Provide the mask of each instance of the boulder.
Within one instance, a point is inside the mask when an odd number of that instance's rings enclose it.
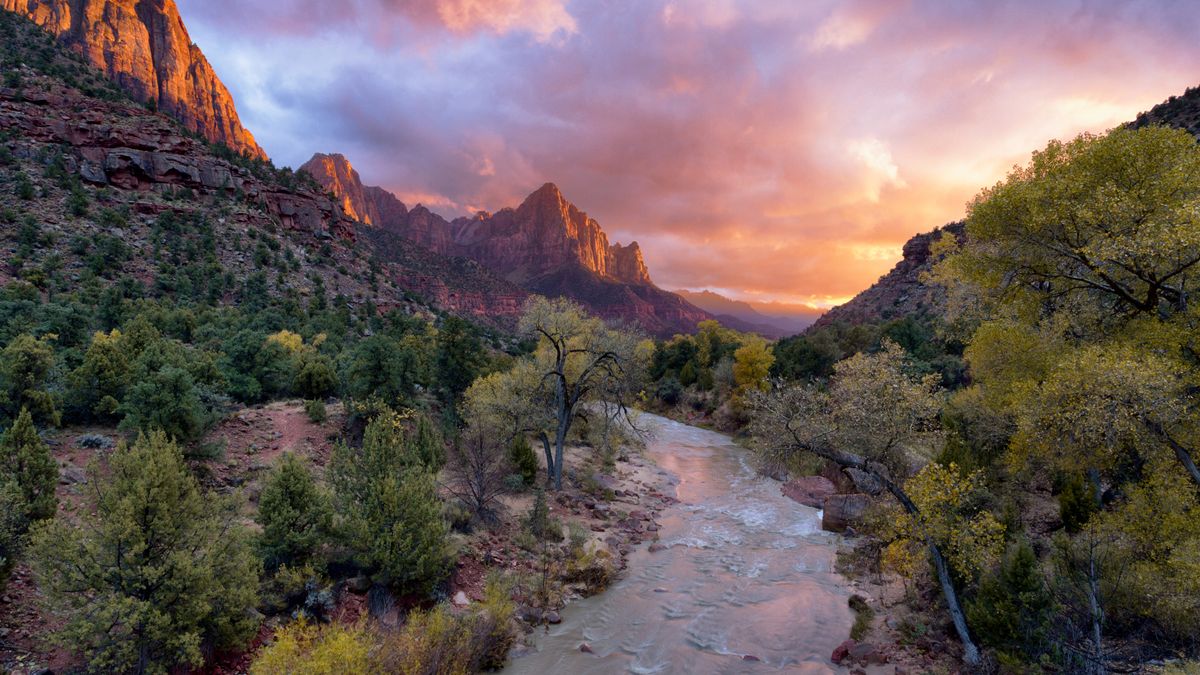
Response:
[[[822,508],[826,498],[838,492],[836,486],[829,480],[821,476],[806,476],[796,478],[782,485],[781,489],[785,496],[804,505],[814,508]]]
[[[857,645],[857,641],[853,639],[848,639],[839,644],[833,651],[831,655],[831,661],[837,665],[841,665],[848,657],[852,648],[853,648]]]
[[[870,496],[865,494],[847,494],[827,496],[823,504],[822,528],[828,531],[842,532],[861,521],[871,502]]]

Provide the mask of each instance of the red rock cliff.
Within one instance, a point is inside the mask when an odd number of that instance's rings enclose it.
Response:
[[[0,8],[26,16],[80,52],[139,101],[155,103],[158,109],[179,119],[188,129],[199,133],[211,141],[222,143],[239,152],[260,158],[267,157],[250,132],[242,126],[231,96],[199,48],[192,43],[173,0],[0,0]]]

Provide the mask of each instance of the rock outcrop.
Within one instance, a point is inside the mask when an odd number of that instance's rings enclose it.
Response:
[[[813,328],[819,328],[837,323],[857,324],[887,321],[906,316],[925,316],[941,314],[945,296],[944,288],[923,283],[922,275],[931,269],[935,261],[931,254],[931,245],[944,234],[962,239],[965,235],[964,222],[955,222],[930,232],[916,235],[903,246],[903,259],[876,283],[846,303],[831,309],[814,323]]]
[[[608,252],[607,266],[610,277],[629,283],[650,285],[652,282],[638,243],[635,241],[626,246],[617,243],[610,246]]]
[[[471,216],[448,221],[419,204],[410,210],[386,189],[363,185],[359,176],[344,156],[337,154],[318,154],[300,168],[339,200],[344,210],[375,230],[396,234],[443,255],[467,257],[509,282],[529,291],[551,296],[564,295],[578,301],[602,317],[635,323],[658,336],[690,331],[699,322],[713,316],[653,284],[638,244],[611,244],[600,224],[565,198],[554,183],[545,183],[515,208],[504,208],[492,214],[483,210]]]
[[[129,191],[188,190],[197,195],[235,197],[256,203],[288,230],[307,233],[319,238],[355,239],[355,222],[344,215],[338,205],[315,188],[283,189],[277,182],[261,178],[244,167],[213,155],[204,144],[186,135],[173,121],[121,102],[100,102],[70,87],[43,85],[22,90],[0,89],[0,128],[29,141],[51,144],[70,151],[62,157],[68,171],[76,172],[87,183]]]
[[[250,132],[242,126],[231,96],[199,48],[191,41],[173,0],[0,0],[0,8],[29,18],[84,56],[138,101],[155,105],[157,109],[175,117],[188,129],[243,154],[258,158],[267,157]]]

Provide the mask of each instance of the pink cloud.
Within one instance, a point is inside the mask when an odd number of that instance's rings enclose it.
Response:
[[[366,180],[425,201],[448,216],[516,204],[541,182],[554,181],[617,240],[639,240],[654,278],[666,287],[721,288],[744,296],[808,302],[849,297],[889,269],[907,237],[962,217],[965,201],[1048,140],[1111,127],[1194,83],[1200,70],[1200,17],[1183,4],[1053,1],[1037,3],[895,2],[672,0],[581,1],[351,0],[333,5],[299,0],[179,0],[190,29],[235,94],[244,120],[280,163],[297,165],[315,151],[340,151],[350,156]]]

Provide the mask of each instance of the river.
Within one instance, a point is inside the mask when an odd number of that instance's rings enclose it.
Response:
[[[836,673],[829,657],[834,648],[848,636],[852,620],[845,581],[832,570],[838,538],[820,529],[819,511],[784,498],[777,482],[756,476],[746,451],[733,444],[729,437],[655,416],[643,416],[652,433],[646,452],[648,458],[671,474],[680,503],[663,511],[659,517],[661,542],[667,549],[650,554],[644,545],[630,555],[627,574],[603,594],[569,604],[562,613],[562,623],[537,636],[536,651],[514,660],[504,672],[578,675],[596,673]],[[594,653],[579,650],[585,642]]]

